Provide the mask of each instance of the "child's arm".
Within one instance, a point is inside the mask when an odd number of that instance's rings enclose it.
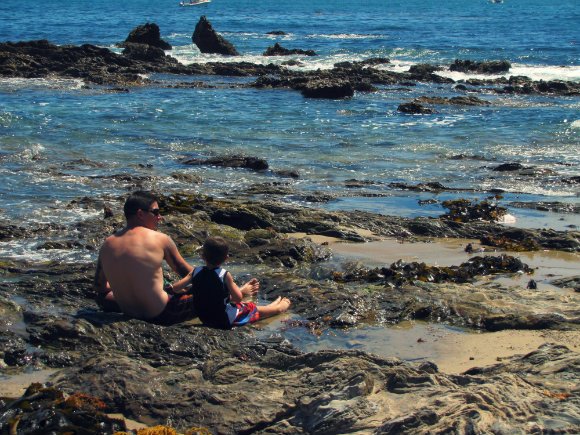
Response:
[[[185,277],[178,281],[172,284],[167,284],[164,289],[167,293],[172,294],[181,294],[186,292],[186,288],[191,282],[193,270],[188,273]]]
[[[230,292],[230,298],[232,302],[237,303],[242,302],[244,296],[252,295],[258,292],[259,287],[259,283],[257,279],[253,278],[245,284],[240,288],[234,281],[229,271],[224,278],[226,286]]]

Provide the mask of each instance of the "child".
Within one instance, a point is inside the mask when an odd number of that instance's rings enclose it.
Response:
[[[286,311],[290,305],[290,299],[279,297],[267,306],[257,306],[252,302],[243,302],[243,297],[258,293],[259,283],[257,279],[253,278],[241,287],[237,286],[230,273],[221,267],[222,263],[227,259],[229,248],[225,240],[219,236],[206,239],[202,249],[202,257],[205,262],[205,266],[197,267],[185,277],[173,285],[168,284],[167,292],[176,294],[183,293],[191,283],[191,290],[187,291],[193,294],[193,304],[200,319],[205,325],[226,329],[251,323]]]

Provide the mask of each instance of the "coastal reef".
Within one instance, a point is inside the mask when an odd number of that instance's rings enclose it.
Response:
[[[428,433],[437,432],[480,433],[549,432],[576,433],[580,427],[579,356],[573,349],[549,343],[528,354],[505,358],[489,367],[474,367],[461,374],[445,374],[430,360],[409,361],[370,354],[359,350],[300,351],[280,331],[267,333],[260,324],[228,331],[207,328],[195,321],[169,326],[155,325],[120,314],[100,312],[95,303],[92,285],[95,263],[41,262],[10,260],[0,263],[0,332],[2,373],[8,375],[47,369],[55,371],[46,385],[32,384],[22,396],[0,398],[0,433],[131,433],[126,421],[134,421],[154,433]],[[410,243],[426,237],[504,237],[515,242],[522,237],[532,238],[540,246],[558,246],[579,252],[578,232],[508,230],[491,220],[458,221],[446,215],[436,219],[407,219],[360,212],[331,212],[274,201],[251,201],[248,197],[221,199],[184,193],[161,196],[160,207],[166,219],[162,230],[171,236],[186,257],[196,258],[196,250],[208,235],[221,235],[230,242],[234,276],[238,267],[261,278],[261,297],[267,301],[282,295],[292,298],[292,316],[285,327],[312,335],[373,325],[387,328],[408,319],[450,325],[484,333],[509,329],[577,331],[580,323],[579,295],[573,288],[575,281],[562,282],[560,290],[507,286],[484,277],[534,274],[533,269],[517,258],[501,251],[488,256],[466,254],[466,262],[447,268],[398,260],[379,269],[357,263],[332,261],[332,245],[316,243],[311,237],[293,238],[287,234],[300,232],[360,243],[380,237],[399,237]],[[94,210],[99,216],[80,223],[30,227],[2,224],[2,240],[36,240],[40,249],[84,253],[97,251],[105,236],[122,227],[122,197],[74,199],[67,207]],[[166,269],[167,278],[176,278]]]
[[[15,42],[0,42],[0,76],[35,78],[59,77],[83,80],[88,87],[99,85],[125,89],[137,86],[171,86],[175,87],[208,86],[202,82],[167,83],[147,76],[159,73],[188,76],[219,75],[234,77],[255,77],[254,82],[235,85],[262,89],[287,88],[301,92],[304,97],[337,99],[353,97],[354,92],[374,92],[383,87],[412,87],[422,83],[434,83],[448,86],[462,95],[445,99],[426,97],[417,101],[401,102],[400,112],[412,114],[436,114],[435,106],[444,104],[469,105],[485,105],[489,103],[472,95],[465,97],[464,92],[477,93],[575,96],[580,94],[580,84],[569,81],[537,81],[521,76],[507,76],[512,65],[506,60],[482,62],[458,59],[448,66],[423,64],[413,66],[406,72],[394,72],[379,68],[389,63],[387,58],[372,58],[356,62],[342,62],[327,70],[301,71],[272,63],[261,65],[245,62],[217,62],[182,64],[165,52],[171,46],[159,38],[159,27],[154,23],[146,23],[135,28],[120,45],[125,48],[120,54],[87,43],[81,46],[57,46],[46,40]],[[237,49],[217,32],[206,17],[202,15],[195,27],[192,40],[202,53],[216,53],[231,57],[239,55]],[[437,74],[440,70],[474,72],[485,74],[503,74],[501,78],[475,79],[459,82]],[[314,50],[284,48],[278,43],[265,49],[264,57],[296,54],[315,56]]]

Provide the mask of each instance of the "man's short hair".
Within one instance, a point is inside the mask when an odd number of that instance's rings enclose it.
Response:
[[[124,214],[126,219],[135,215],[139,209],[144,210],[148,210],[153,203],[158,201],[157,197],[151,192],[147,191],[136,191],[129,196],[126,201],[124,205]]]
[[[223,263],[226,259],[228,255],[229,249],[227,242],[221,237],[210,237],[204,242],[202,250],[204,260],[210,264],[215,265],[219,265]]]

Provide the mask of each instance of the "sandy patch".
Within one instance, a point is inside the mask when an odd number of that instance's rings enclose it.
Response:
[[[48,382],[50,378],[57,370],[55,369],[45,369],[29,372],[31,373],[24,373],[13,375],[0,375],[0,384],[2,392],[2,397],[15,398],[21,397],[30,384],[35,383],[40,383],[44,384]]]
[[[457,334],[449,334],[438,339],[438,356],[432,359],[442,372],[456,374],[477,366],[486,366],[498,363],[504,358],[521,354],[526,354],[537,349],[541,345],[547,343],[554,343],[567,346],[571,350],[576,351],[580,350],[580,331],[525,331],[505,330],[499,332],[489,333]]]
[[[312,351],[323,348],[355,348],[385,356],[395,356],[408,360],[429,360],[435,362],[443,373],[460,373],[472,367],[495,364],[508,357],[531,352],[546,343],[562,344],[574,351],[580,350],[580,331],[508,330],[497,332],[468,332],[434,324],[423,324],[418,321],[386,328],[362,328],[349,332],[336,332],[337,337],[319,337],[315,343],[303,337],[296,337],[303,350]],[[365,243],[348,243],[333,238],[295,233],[291,237],[310,237],[314,242],[328,244],[338,261],[360,261],[367,267],[387,266],[400,259],[407,262],[423,262],[435,266],[446,266],[459,265],[475,255],[499,255],[503,253],[517,257],[534,269],[533,275],[515,274],[511,276],[487,277],[481,279],[481,284],[491,280],[504,285],[525,287],[531,278],[538,283],[538,296],[546,294],[542,290],[551,291],[556,299],[569,295],[570,289],[560,289],[549,284],[552,279],[577,275],[580,270],[580,254],[546,250],[533,252],[497,252],[492,248],[481,246],[478,240],[462,239],[432,239],[427,242],[403,243],[394,239],[381,240]],[[471,255],[464,251],[468,243],[472,244],[474,251]],[[546,303],[545,307],[548,311],[551,307]]]

